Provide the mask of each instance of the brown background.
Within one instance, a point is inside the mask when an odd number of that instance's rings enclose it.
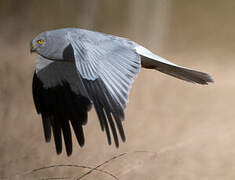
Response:
[[[235,179],[235,104],[234,100],[235,82],[235,52],[235,2],[231,0],[222,1],[218,0],[118,0],[102,0],[98,1],[78,0],[69,1],[63,0],[23,0],[0,0],[0,140],[0,179],[41,179],[61,177],[69,179],[75,179],[88,171],[87,169],[70,167],[60,167],[31,172],[31,170],[51,165],[72,164],[94,167],[113,157],[122,153],[128,154],[112,161],[98,168],[110,172],[121,180],[133,179],[184,180]],[[61,156],[56,155],[53,143],[46,144],[43,137],[41,120],[34,109],[31,92],[31,83],[34,66],[35,55],[29,55],[29,42],[37,34],[42,31],[62,27],[79,27],[127,37],[143,45],[159,55],[166,58],[180,65],[208,72],[213,76],[216,82],[208,86],[201,86],[187,83],[156,72],[143,69],[133,86],[130,96],[124,124],[127,138],[127,142],[121,145],[119,149],[107,145],[105,134],[101,132],[96,115],[93,110],[89,115],[89,121],[85,128],[86,144],[81,150],[74,140],[74,151],[72,156],[68,158],[64,152]],[[115,179],[109,175],[101,172],[94,171],[83,179]]]

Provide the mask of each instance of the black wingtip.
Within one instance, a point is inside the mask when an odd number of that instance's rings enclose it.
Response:
[[[62,138],[63,138],[67,155],[67,157],[71,155],[73,150],[72,146],[72,142],[71,129],[69,121],[72,123],[75,134],[78,142],[81,147],[85,145],[85,140],[82,125],[86,125],[88,117],[87,114],[91,107],[91,102],[88,98],[74,92],[68,82],[64,82],[53,87],[47,88],[43,87],[43,82],[39,78],[35,72],[33,79],[33,95],[36,109],[39,114],[41,114],[44,133],[45,140],[47,143],[51,141],[51,136],[53,136],[56,152],[59,156],[62,152]]]
[[[47,143],[50,142],[51,138],[51,122],[50,117],[48,117],[44,115],[42,115],[42,121],[44,133],[44,136],[45,140]]]
[[[85,143],[84,133],[83,130],[82,126],[79,122],[79,121],[75,119],[77,117],[72,117],[75,118],[71,120],[71,122],[75,135],[77,139],[77,141],[81,148],[82,147],[83,147]]]
[[[66,151],[66,152],[68,156],[72,154],[72,137],[70,128],[69,123],[68,121],[65,121],[62,126],[62,129],[64,140]]]
[[[122,125],[122,122],[124,118],[124,114],[123,107],[121,107],[119,103],[111,96],[109,91],[107,90],[105,85],[101,79],[96,79],[95,81],[83,80],[84,84],[87,89],[91,99],[93,100],[94,106],[100,123],[101,129],[103,132],[105,130],[107,138],[108,144],[109,145],[113,144],[112,143],[111,138],[111,133],[112,133],[115,146],[118,148],[119,146],[119,141],[116,128],[118,130],[122,141],[125,142],[126,139]]]
[[[56,149],[56,151],[57,155],[61,155],[62,151],[62,149]]]
[[[62,153],[62,143],[61,134],[60,134],[56,132],[52,133],[54,134],[54,139],[56,151],[58,155]]]
[[[66,149],[66,153],[68,157],[71,156],[72,152],[72,148],[71,150]]]

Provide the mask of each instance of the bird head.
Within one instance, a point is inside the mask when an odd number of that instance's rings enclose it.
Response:
[[[48,32],[43,32],[36,36],[30,43],[30,52],[33,53],[35,52],[36,53],[45,58],[52,60],[62,60],[65,47],[68,45],[68,42],[66,38],[64,38],[63,32],[57,31],[46,31]]]
[[[33,39],[30,43],[30,51],[31,53],[35,52],[39,54],[43,55],[48,47],[47,46],[47,38],[46,33],[42,33],[40,34]]]

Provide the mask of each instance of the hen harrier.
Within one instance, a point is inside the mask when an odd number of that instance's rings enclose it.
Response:
[[[124,117],[124,110],[128,101],[128,97],[129,91],[134,79],[140,71],[141,67],[157,70],[164,73],[186,81],[203,85],[214,81],[208,74],[179,66],[168,61],[157,55],[140,45],[128,39],[92,31],[74,28],[68,28],[50,31],[42,32],[31,41],[31,52],[36,52],[38,55],[36,61],[36,68],[33,79],[33,95],[36,108],[38,113],[41,114],[46,143],[51,140],[51,129],[53,133],[57,154],[62,153],[62,133],[64,139],[67,155],[71,155],[72,151],[72,139],[70,126],[70,122],[80,146],[84,146],[84,138],[83,127],[87,122],[87,114],[93,103],[100,123],[101,130],[106,132],[108,144],[111,144],[110,128],[117,148],[119,143],[116,127],[122,140],[126,140],[122,124]]]

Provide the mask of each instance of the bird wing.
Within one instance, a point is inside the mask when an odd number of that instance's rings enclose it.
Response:
[[[70,125],[70,121],[72,126],[78,142],[80,146],[84,146],[84,135],[82,126],[86,124],[87,120],[87,113],[91,107],[91,102],[89,98],[86,90],[81,80],[81,77],[77,77],[77,71],[75,67],[72,63],[68,62],[64,62],[52,61],[42,57],[38,56],[36,63],[36,70],[34,74],[33,81],[33,96],[36,109],[39,114],[41,114],[45,138],[46,142],[49,142],[51,138],[52,130],[54,138],[57,154],[60,154],[62,151],[62,134],[64,139],[67,155],[71,155],[72,151],[72,139]]]
[[[95,38],[89,40],[89,36],[80,36],[79,34],[72,32],[68,32],[67,37],[73,48],[76,67],[78,72],[82,78],[89,95],[93,102],[101,125],[101,129],[106,131],[108,142],[111,145],[111,141],[109,127],[111,128],[116,147],[119,145],[117,134],[115,126],[117,126],[120,135],[123,141],[125,141],[125,136],[122,125],[121,120],[124,119],[124,110],[128,101],[128,96],[133,80],[139,73],[141,66],[140,56],[133,50],[123,45],[120,41],[107,37],[103,36],[102,39],[94,41]],[[114,124],[113,118],[116,122]]]

